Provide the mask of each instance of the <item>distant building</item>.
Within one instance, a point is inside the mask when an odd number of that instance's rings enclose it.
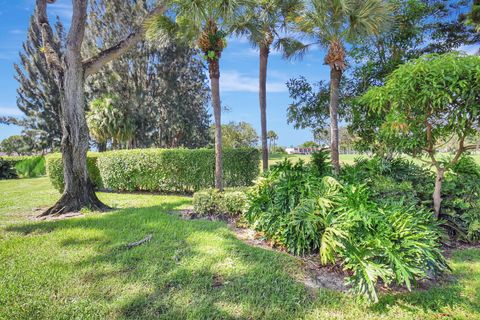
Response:
[[[287,148],[284,150],[288,153],[286,154],[294,154],[309,155],[315,152],[317,152],[322,150],[325,148]]]

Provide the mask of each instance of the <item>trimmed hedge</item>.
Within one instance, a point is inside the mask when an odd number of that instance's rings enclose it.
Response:
[[[90,176],[97,187],[103,187],[109,190],[122,191],[180,192],[193,192],[214,186],[214,179],[215,157],[213,149],[138,149],[134,150],[123,150],[92,154],[87,155],[89,159],[94,158],[89,165]],[[259,151],[250,147],[244,149],[225,149],[223,153],[223,163],[224,185],[227,187],[250,186],[259,173]],[[63,190],[63,172],[60,154],[47,157],[47,171],[55,188]]]
[[[193,204],[195,213],[202,215],[207,215],[211,214],[218,215],[227,215],[236,216],[240,215],[244,212],[247,200],[246,192],[245,188],[230,188],[221,192],[216,189],[207,189],[195,193],[193,197]]]
[[[46,168],[47,174],[54,188],[58,190],[59,192],[63,192],[64,186],[64,181],[63,166],[61,154],[57,153],[46,156]],[[91,181],[97,189],[102,188],[103,186],[99,170],[97,166],[97,160],[100,153],[87,153],[87,167]]]

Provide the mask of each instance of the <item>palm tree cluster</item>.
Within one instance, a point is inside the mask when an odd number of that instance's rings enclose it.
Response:
[[[262,159],[264,171],[268,169],[268,136],[266,116],[267,101],[266,94],[266,86],[269,55],[272,49],[282,52],[285,58],[301,57],[314,44],[328,50],[323,63],[330,66],[330,91],[331,157],[334,170],[338,173],[340,167],[339,156],[339,142],[338,115],[340,82],[346,66],[346,45],[360,40],[364,37],[379,34],[389,23],[389,6],[387,0],[171,0],[172,14],[154,17],[147,24],[149,30],[147,34],[150,38],[158,38],[167,32],[174,32],[180,40],[187,40],[202,51],[208,64],[215,122],[215,140],[216,160],[215,187],[222,190],[222,146],[220,84],[220,58],[227,45],[226,38],[231,35],[247,37],[251,44],[259,50],[259,103],[261,120]],[[302,41],[311,40],[309,44]]]

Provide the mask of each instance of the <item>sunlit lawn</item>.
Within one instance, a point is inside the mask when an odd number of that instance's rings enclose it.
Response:
[[[168,213],[189,205],[191,200],[185,197],[136,194],[99,194],[102,200],[118,209],[105,214],[87,212],[86,217],[44,222],[32,221],[28,217],[39,213],[38,209],[51,204],[60,195],[51,188],[47,178],[24,180],[0,181],[0,319],[357,319],[480,319],[480,249],[458,250],[450,260],[455,279],[452,283],[423,291],[383,296],[377,305],[372,305],[348,295],[327,290],[310,290],[298,281],[302,273],[299,262],[288,255],[250,246],[238,240],[224,223],[181,219]],[[127,251],[125,244],[141,239],[148,234],[154,235],[152,241]]]

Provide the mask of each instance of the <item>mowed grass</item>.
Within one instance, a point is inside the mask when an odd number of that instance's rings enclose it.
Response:
[[[42,222],[28,220],[40,208],[52,203],[60,196],[51,187],[46,178],[24,180],[0,181],[0,319],[357,319],[480,319],[480,249],[467,249],[455,252],[450,260],[453,271],[452,282],[412,293],[384,294],[377,305],[373,305],[347,294],[321,289],[308,289],[298,280],[303,275],[300,261],[286,254],[253,247],[238,240],[224,223],[198,220],[183,220],[169,212],[189,206],[192,201],[188,197],[138,194],[99,194],[101,199],[117,209],[108,213],[86,213],[86,217]],[[149,243],[127,250],[125,244],[141,239],[150,233],[154,237]]]

